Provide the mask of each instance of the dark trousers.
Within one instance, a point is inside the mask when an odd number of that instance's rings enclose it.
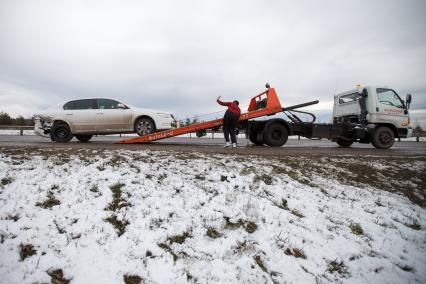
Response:
[[[224,116],[223,132],[225,137],[226,142],[229,142],[229,136],[230,134],[232,143],[236,143],[236,140],[235,129],[238,123],[239,117],[238,115],[232,112],[228,111],[227,111]]]

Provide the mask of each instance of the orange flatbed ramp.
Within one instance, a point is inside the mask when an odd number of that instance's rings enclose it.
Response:
[[[247,112],[240,115],[240,121],[242,121],[274,114],[282,111],[282,107],[274,88],[268,88],[267,90],[257,95],[251,99]],[[164,131],[156,132],[149,134],[116,142],[118,144],[128,144],[145,143],[177,136],[218,127],[223,125],[223,118],[214,120],[203,122]]]

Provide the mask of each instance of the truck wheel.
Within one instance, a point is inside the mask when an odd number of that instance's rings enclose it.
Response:
[[[142,118],[137,119],[135,123],[135,132],[140,136],[146,135],[155,132],[156,128],[154,121],[150,118],[146,117],[142,117]]]
[[[249,138],[250,142],[251,142],[256,145],[260,146],[264,144],[263,140],[259,140],[258,137],[257,133],[252,131],[250,131],[249,136]]]
[[[347,140],[341,139],[337,139],[336,143],[340,146],[343,147],[350,147],[353,143],[354,141]]]
[[[69,127],[66,123],[55,123],[52,128],[50,134],[53,141],[61,143],[66,143],[70,141],[73,137],[73,135]]]
[[[83,143],[85,143],[89,141],[92,137],[94,135],[75,135],[75,136],[77,139],[78,140]]]
[[[393,145],[395,141],[395,137],[394,133],[391,128],[384,126],[382,126],[375,129],[372,139],[372,143],[375,148],[382,149],[387,149],[393,146]]]
[[[288,132],[285,126],[281,124],[277,123],[273,123],[269,125],[264,133],[264,141],[268,146],[275,147],[279,147],[283,145],[287,142],[288,138]]]

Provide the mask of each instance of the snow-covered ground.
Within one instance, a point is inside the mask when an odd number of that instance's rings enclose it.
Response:
[[[211,155],[195,153],[140,151],[52,150],[13,150],[2,148],[0,154],[0,283],[66,283],[66,278],[73,283],[257,283],[325,283],[329,282],[362,283],[426,283],[426,210],[398,193],[398,187],[407,186],[423,199],[425,160],[390,160],[371,157],[362,161],[355,157],[324,158],[294,157],[273,160],[255,156]],[[365,177],[358,167],[372,174],[373,186],[365,184]],[[383,174],[404,172],[410,179],[404,183],[396,179],[397,174]]]

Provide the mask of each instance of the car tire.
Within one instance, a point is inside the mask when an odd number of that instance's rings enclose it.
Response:
[[[94,135],[85,135],[81,134],[83,135],[75,135],[76,139],[83,143],[85,143],[89,141],[93,136]]]
[[[381,126],[377,128],[376,128],[373,135],[372,139],[372,143],[375,148],[380,149],[388,149],[393,146],[393,145],[395,141],[395,135],[393,131],[393,130],[386,126]]]
[[[73,139],[73,135],[69,127],[66,123],[55,123],[51,129],[50,136],[51,134],[51,139],[56,142],[62,143],[66,143]]]
[[[156,131],[156,127],[154,121],[150,118],[146,117],[142,117],[142,118],[137,119],[135,123],[135,132],[140,136],[150,134]]]
[[[287,129],[284,125],[277,123],[271,123],[266,129],[264,133],[264,138],[263,136],[264,143],[271,147],[279,147],[283,145],[287,142],[288,138],[288,133]]]
[[[336,143],[341,147],[342,147],[346,148],[351,146],[354,142],[355,141],[341,139],[337,139]]]

